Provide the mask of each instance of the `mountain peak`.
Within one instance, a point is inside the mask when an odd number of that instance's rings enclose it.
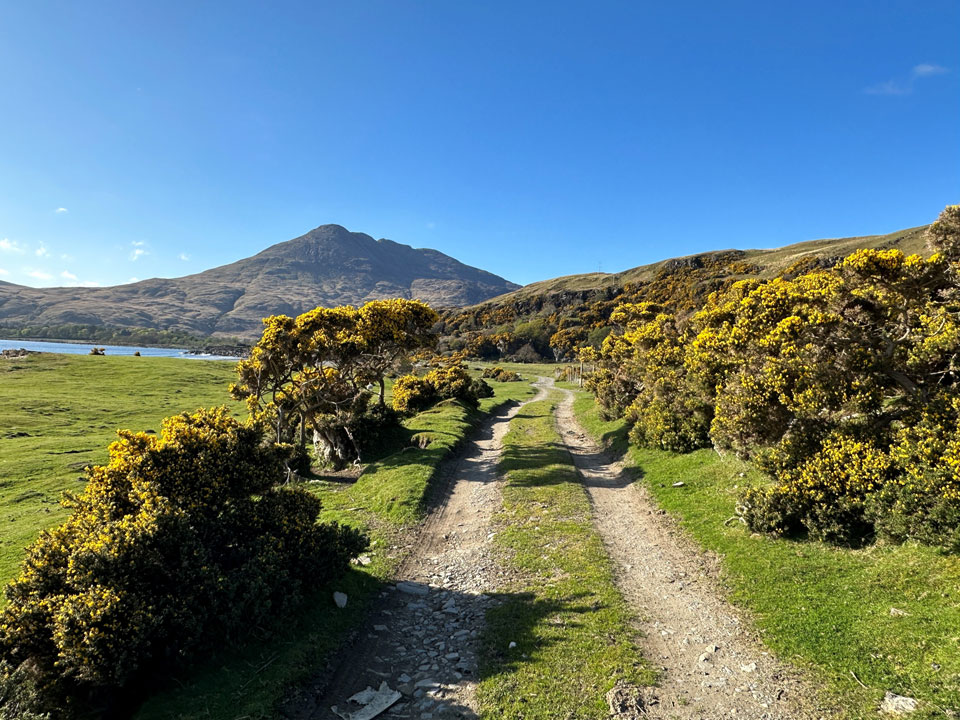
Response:
[[[274,314],[295,315],[318,306],[359,305],[370,300],[397,297],[419,299],[437,307],[474,304],[520,287],[498,276],[464,264],[437,250],[415,248],[384,238],[379,240],[336,224],[323,224],[299,237],[273,245],[251,257],[186,277],[145,281],[133,284],[104,288],[30,288],[14,285],[0,285],[0,323],[5,325],[90,324],[118,327],[145,327],[255,338],[261,333],[261,318]]]

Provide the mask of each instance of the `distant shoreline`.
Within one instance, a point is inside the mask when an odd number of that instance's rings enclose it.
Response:
[[[0,349],[16,350],[23,349],[32,352],[59,354],[86,354],[90,348],[106,348],[106,355],[133,356],[135,353],[145,357],[162,357],[227,360],[235,360],[248,356],[250,351],[249,346],[227,344],[219,345],[212,344],[199,348],[188,348],[173,346],[109,343],[98,341],[36,339],[30,338],[0,338]]]

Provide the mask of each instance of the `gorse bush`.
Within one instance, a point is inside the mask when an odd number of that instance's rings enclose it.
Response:
[[[913,539],[951,549],[960,549],[960,435],[957,427],[960,416],[960,206],[951,206],[929,229],[931,256],[905,255],[897,249],[858,250],[828,269],[818,260],[798,261],[774,280],[741,279],[710,295],[697,312],[680,314],[650,302],[621,305],[610,317],[618,329],[597,350],[584,350],[583,358],[597,367],[588,383],[608,417],[624,417],[632,424],[630,438],[637,444],[682,452],[708,445],[752,459],[774,480],[771,486],[748,491],[741,501],[742,518],[754,529],[781,534],[809,533],[812,537],[835,542],[856,542],[875,533],[898,540]]]
[[[481,372],[481,377],[495,380],[499,382],[517,382],[522,380],[521,376],[514,371],[502,368],[502,367],[497,366],[492,368],[486,368]]]
[[[56,710],[61,716],[83,699],[106,695],[137,682],[159,669],[165,671],[287,610],[314,587],[346,569],[350,559],[366,547],[365,537],[345,527],[317,524],[320,502],[302,489],[277,486],[284,478],[282,448],[261,443],[262,428],[232,419],[224,407],[166,418],[159,436],[123,431],[109,449],[109,463],[89,469],[86,489],[68,502],[74,512],[63,525],[43,533],[29,549],[21,575],[6,588],[8,604],[0,617],[0,655],[8,680],[13,673],[39,688],[33,711]]]
[[[472,378],[460,362],[457,360],[433,369],[421,377],[410,375],[399,377],[393,387],[393,407],[397,412],[411,414],[421,411],[442,400],[456,399],[472,407],[477,407],[479,397],[492,397],[493,391],[483,380]]]
[[[431,330],[438,316],[427,304],[418,301],[395,299],[371,301],[360,307],[317,308],[293,318],[285,315],[264,318],[264,333],[247,358],[237,364],[238,382],[229,388],[235,399],[246,401],[253,416],[275,428],[276,441],[305,447],[309,430],[317,454],[327,464],[337,467],[361,460],[362,445],[360,438],[375,419],[392,420],[388,414],[370,412],[369,407],[374,396],[380,409],[385,407],[385,375],[406,362],[408,355],[435,347],[436,337]]]

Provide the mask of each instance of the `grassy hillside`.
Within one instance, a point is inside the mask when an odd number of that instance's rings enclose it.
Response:
[[[22,358],[0,359],[0,407],[4,408],[0,426],[0,511],[4,529],[0,543],[0,583],[5,584],[15,575],[25,547],[44,529],[65,519],[67,511],[58,504],[63,491],[80,491],[84,466],[106,461],[108,444],[116,438],[116,429],[150,430],[159,431],[161,418],[198,407],[229,404],[242,413],[246,409],[230,400],[226,386],[234,377],[234,363],[163,358],[42,354]]]
[[[879,247],[900,249],[907,254],[926,252],[926,225],[885,235],[811,241],[769,250],[723,250],[667,260],[611,274],[595,273],[562,277],[531,284],[515,291],[467,308],[449,310],[443,316],[440,326],[445,350],[465,351],[471,356],[491,360],[517,360],[528,362],[572,357],[578,348],[591,345],[597,347],[611,329],[610,316],[616,306],[624,302],[652,302],[661,304],[682,315],[700,308],[709,294],[743,278],[770,278],[780,275],[791,277],[816,267],[829,267],[858,248]]]
[[[860,248],[897,247],[907,254],[926,252],[924,234],[928,226],[920,226],[883,235],[865,236],[846,238],[812,240],[772,249],[722,250],[670,259],[636,267],[617,273],[591,273],[570,275],[529,284],[517,290],[491,299],[478,305],[487,306],[505,304],[550,293],[612,290],[621,289],[624,285],[649,282],[655,279],[660,271],[673,265],[689,261],[694,258],[703,258],[733,252],[759,267],[758,276],[771,277],[803,257],[834,258],[839,259]]]

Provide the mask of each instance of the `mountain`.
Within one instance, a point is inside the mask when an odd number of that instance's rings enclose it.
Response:
[[[170,279],[156,278],[119,286],[100,288],[31,288],[0,281],[0,326],[86,325],[151,328],[191,332],[197,334],[256,338],[261,334],[261,318],[273,314],[295,315],[319,306],[358,305],[370,300],[396,297],[420,299],[436,307],[471,305],[521,286],[431,249],[417,249],[385,239],[377,240],[332,224],[319,227],[302,236],[270,247],[255,256],[189,276]]]

